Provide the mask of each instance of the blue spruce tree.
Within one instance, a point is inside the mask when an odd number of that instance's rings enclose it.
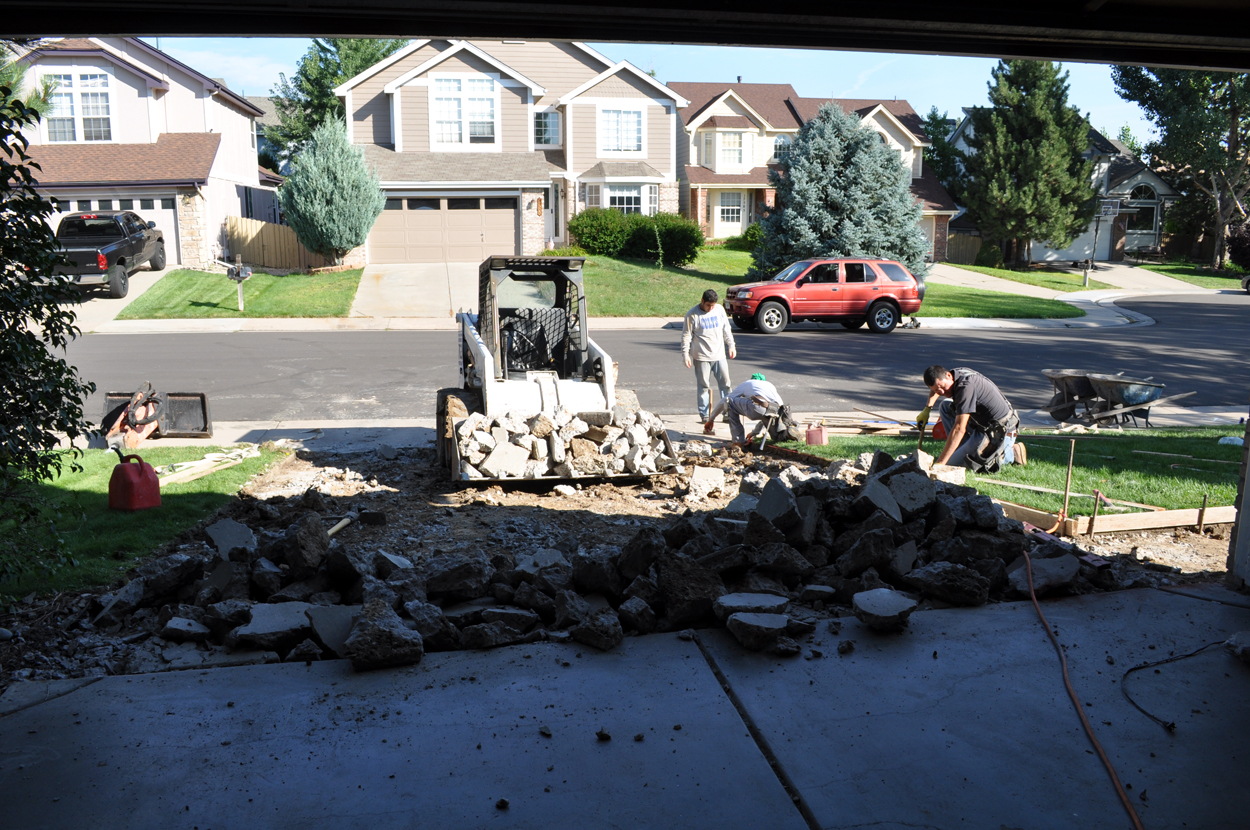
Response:
[[[920,227],[921,206],[910,190],[911,175],[898,154],[886,145],[879,134],[833,104],[824,104],[817,116],[802,127],[780,173],[770,172],[770,183],[776,190],[778,207],[760,221],[763,239],[754,252],[749,277],[766,280],[793,261],[814,257],[878,257],[898,260],[919,277],[928,272],[923,258],[930,245]]]
[[[339,119],[328,119],[313,131],[309,145],[294,161],[294,169],[279,190],[280,202],[288,223],[301,243],[309,250],[341,264],[347,252],[364,243],[371,228],[384,207],[385,199],[378,177],[366,167],[362,149],[348,144],[345,121]]]

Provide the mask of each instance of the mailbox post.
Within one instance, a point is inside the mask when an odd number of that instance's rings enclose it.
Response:
[[[229,279],[236,281],[237,286],[238,304],[238,311],[244,312],[243,282],[249,279],[252,275],[253,271],[251,267],[242,265],[240,255],[236,255],[235,260],[235,265],[227,267],[227,275]]]

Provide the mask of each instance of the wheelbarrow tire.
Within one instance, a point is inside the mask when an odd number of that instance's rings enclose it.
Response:
[[[115,265],[108,271],[108,291],[111,298],[118,299],[126,297],[128,292],[128,275],[125,269],[122,265]]]
[[[1052,418],[1058,422],[1064,422],[1072,418],[1075,414],[1077,406],[1076,402],[1071,402],[1065,406],[1061,406],[1064,401],[1064,396],[1060,393],[1056,393],[1051,399],[1046,407],[1049,411]]]
[[[455,453],[453,444],[456,440],[455,429],[455,422],[480,409],[480,398],[477,393],[458,388],[439,389],[436,395],[435,445],[437,465],[450,470]],[[459,471],[451,471],[453,480]]]

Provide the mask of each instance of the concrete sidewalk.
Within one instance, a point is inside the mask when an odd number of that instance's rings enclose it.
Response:
[[[746,652],[721,630],[704,630],[690,643],[671,633],[629,638],[613,652],[549,643],[427,655],[418,666],[356,674],[345,661],[279,664],[15,685],[0,700],[0,778],[7,826],[26,828],[319,827],[363,828],[633,828],[1128,827],[1126,814],[1065,693],[1058,660],[1030,602],[916,612],[901,634],[879,634],[847,616],[836,633],[823,623],[793,659]],[[1171,734],[1150,721],[1120,695],[1119,677],[1131,665],[1189,652],[1250,627],[1248,598],[1211,585],[1043,600],[1043,610],[1061,635],[1074,685],[1096,733],[1147,827],[1214,829],[1244,825],[1244,736],[1250,729],[1250,668],[1218,649],[1132,677],[1129,690],[1143,708],[1178,725]],[[850,654],[838,655],[839,641],[855,643]]]

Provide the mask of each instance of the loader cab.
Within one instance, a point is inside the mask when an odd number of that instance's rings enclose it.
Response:
[[[493,357],[495,380],[523,379],[527,372],[554,372],[561,379],[582,378],[587,367],[588,345],[586,321],[586,302],[582,279],[583,257],[492,257],[481,264],[479,272],[479,332],[483,342]]]

